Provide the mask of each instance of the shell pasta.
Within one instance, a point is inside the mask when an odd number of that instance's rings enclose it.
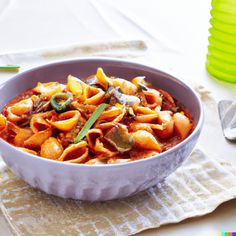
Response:
[[[0,137],[21,150],[30,154],[57,161],[93,165],[115,164],[128,162],[151,157],[159,154],[176,145],[187,137],[193,131],[193,121],[190,112],[170,94],[162,89],[154,88],[146,81],[144,76],[132,77],[130,81],[120,78],[106,75],[102,68],[98,68],[96,73],[83,80],[68,74],[67,83],[63,84],[58,82],[38,83],[36,87],[23,93],[5,105],[0,116]]]

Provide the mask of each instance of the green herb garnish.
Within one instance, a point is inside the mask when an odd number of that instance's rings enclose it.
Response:
[[[0,71],[18,71],[20,67],[19,65],[7,65],[3,66],[0,66]]]
[[[84,138],[84,137],[96,121],[98,118],[100,116],[107,106],[107,104],[103,103],[99,105],[88,120],[87,121],[81,130],[78,134],[74,141],[75,145],[77,143]]]
[[[59,113],[65,111],[70,104],[72,97],[70,94],[64,93],[58,93],[54,95],[53,95],[50,101],[51,105],[55,111]]]

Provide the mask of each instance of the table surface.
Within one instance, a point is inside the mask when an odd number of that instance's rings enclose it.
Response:
[[[211,5],[210,0],[181,0],[177,1],[171,0],[109,0],[53,0],[49,1],[45,0],[37,1],[23,0],[19,1],[13,0],[0,0],[0,54],[14,51],[50,47],[66,44],[91,41],[130,39],[142,39],[148,44],[153,56],[146,64],[155,65],[160,69],[170,73],[187,82],[202,84],[212,91],[216,100],[223,99],[235,99],[236,93],[236,85],[226,83],[210,78],[205,71],[205,61],[207,50],[207,42]],[[182,223],[170,225],[140,233],[140,235],[163,235],[179,235],[186,236],[193,232],[198,232],[199,235],[215,235],[221,231],[236,231],[236,199],[223,204],[210,214],[199,218],[186,220]],[[236,166],[235,145],[226,142],[222,145],[203,145],[206,152],[213,157],[220,157],[230,161]],[[0,215],[0,236],[8,236],[12,235],[4,218]],[[0,73],[0,83],[2,77]]]

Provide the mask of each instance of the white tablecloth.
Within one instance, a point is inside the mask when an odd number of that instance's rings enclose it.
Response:
[[[42,0],[38,1],[22,0],[0,0],[0,54],[37,48],[53,47],[73,43],[85,43],[92,41],[139,39],[143,40],[148,44],[149,50],[148,55],[145,59],[139,58],[132,59],[158,68],[174,75],[189,84],[202,84],[212,91],[217,100],[223,99],[236,98],[236,85],[221,82],[208,77],[205,70],[205,60],[207,49],[207,42],[210,14],[210,0],[200,0],[196,1],[190,0],[115,0]],[[180,224],[163,227],[157,230],[152,230],[142,233],[142,235],[156,235],[158,230],[158,235],[188,235],[196,231],[199,235],[215,235],[219,231],[236,231],[235,221],[236,217],[236,200],[225,204],[210,215],[192,220],[188,220]],[[226,142],[224,144],[211,142],[204,146],[206,152],[213,156],[228,159],[236,165],[236,150],[234,146]],[[0,235],[10,235],[3,220],[0,217]],[[0,74],[0,84],[10,77],[5,74]]]

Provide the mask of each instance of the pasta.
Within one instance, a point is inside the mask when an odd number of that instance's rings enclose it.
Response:
[[[38,83],[35,88],[28,90],[5,105],[0,116],[0,137],[16,147],[20,150],[40,157],[56,161],[94,165],[99,165],[125,163],[157,155],[171,148],[189,136],[193,129],[193,121],[190,112],[166,91],[153,87],[145,81],[145,77],[139,76],[128,81],[117,77],[107,76],[102,68],[98,68],[96,73],[83,80],[69,74],[66,84],[56,82]]]

